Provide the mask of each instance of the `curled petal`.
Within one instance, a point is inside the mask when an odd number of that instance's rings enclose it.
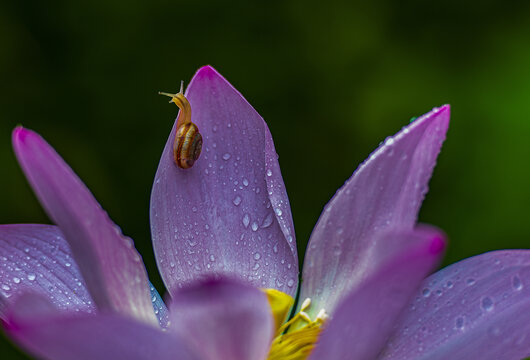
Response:
[[[72,259],[69,247],[58,228],[50,225],[21,224],[13,225],[0,225],[0,318],[5,319],[4,311],[6,305],[10,304],[17,294],[24,292],[32,292],[44,295],[59,309],[74,311],[94,312],[95,307],[85,285],[76,263]]]
[[[193,284],[174,293],[173,301],[170,306],[170,329],[186,340],[206,360],[261,360],[266,358],[272,339],[274,324],[269,304],[264,293],[253,287],[232,280],[220,278],[208,280]]]
[[[9,308],[8,320],[4,325],[7,335],[30,352],[40,358],[59,360],[125,359],[138,360],[147,360],[151,359],[164,360],[201,360],[189,348],[183,340],[172,334],[133,319],[115,314],[66,314],[56,309],[52,304],[42,297],[31,294],[24,294]]]
[[[298,268],[293,226],[289,205],[271,137],[265,122],[243,97],[220,75],[212,68],[208,66],[200,69],[194,77],[186,91],[192,110],[191,120],[198,126],[203,138],[202,154],[192,168],[184,170],[177,167],[174,161],[172,149],[175,132],[173,127],[162,155],[153,186],[151,198],[151,228],[155,253],[162,277],[170,293],[187,282],[212,273],[222,273],[237,276],[257,287],[272,288],[294,295],[297,287]]]
[[[379,244],[376,240],[380,233],[389,229],[413,229],[421,203],[427,190],[427,186],[448,127],[449,117],[449,106],[445,105],[422,116],[394,136],[387,139],[357,170],[326,206],[313,231],[306,253],[301,298],[316,296],[314,302],[331,310],[336,306],[342,294],[360,283],[367,276],[378,269],[375,265],[388,244]],[[399,240],[386,238],[391,242]]]
[[[530,356],[530,250],[505,250],[487,253],[458,262],[436,273],[425,280],[396,327],[395,331],[380,359],[389,360],[408,359],[406,360],[477,359],[486,360],[509,359],[518,360]]]
[[[322,334],[310,360],[325,359],[343,359],[356,360],[375,359],[388,338],[393,328],[395,321],[416,291],[422,281],[439,262],[442,256],[445,245],[443,234],[436,230],[428,228],[423,228],[415,231],[393,232],[386,235],[396,241],[403,237],[407,237],[406,245],[397,252],[384,259],[376,271],[345,297],[339,304]]]
[[[70,246],[75,260],[79,267],[91,296],[99,309],[108,309],[132,316],[154,324],[157,322],[151,303],[147,273],[139,255],[135,250],[131,239],[124,236],[118,226],[114,224],[86,187],[59,155],[37,134],[29,130],[19,127],[13,131],[13,146],[19,162],[29,182],[49,216],[60,228]]]

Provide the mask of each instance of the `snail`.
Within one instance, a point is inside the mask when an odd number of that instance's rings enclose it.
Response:
[[[175,139],[173,146],[173,152],[174,160],[177,166],[183,169],[187,169],[192,167],[201,154],[202,144],[202,137],[197,126],[191,121],[191,106],[183,93],[183,82],[181,82],[181,87],[178,93],[174,94],[159,92],[159,94],[171,97],[170,103],[173,102],[179,107],[180,111],[177,119]]]

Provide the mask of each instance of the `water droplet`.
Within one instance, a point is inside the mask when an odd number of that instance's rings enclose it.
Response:
[[[281,216],[282,214],[282,210],[279,208],[275,208],[275,212],[277,216]]]
[[[212,253],[209,258],[211,262],[215,262],[215,257]]]
[[[475,284],[476,283],[475,279],[471,278],[468,278],[466,282],[468,286],[471,286]]]
[[[431,293],[431,290],[428,288],[424,288],[422,292],[422,295],[425,297],[429,297]]]
[[[222,157],[225,161],[230,159],[231,155],[229,153],[225,153]]]
[[[394,143],[394,139],[392,137],[388,137],[385,141],[385,145],[389,146],[393,144]]]
[[[243,180],[243,184],[245,187],[249,185],[249,181],[245,178]]]
[[[254,255],[254,259],[257,261],[261,258],[261,254],[258,252],[257,251]]]
[[[488,311],[488,312],[493,310],[494,306],[493,300],[489,297],[483,297],[481,301],[481,308],[486,311]]]
[[[269,177],[272,176],[272,172],[269,168],[266,173],[268,177],[269,175]]]
[[[65,264],[66,267],[71,267],[71,263],[67,262]]]
[[[462,317],[457,317],[455,321],[455,328],[458,329],[462,329],[464,326],[464,318]]]
[[[272,213],[268,213],[263,220],[261,227],[264,228],[265,228],[269,227],[272,223],[273,222],[273,218]]]
[[[247,214],[246,213],[243,217],[242,221],[245,228],[247,228],[250,222],[250,216]]]
[[[175,266],[175,264],[172,260],[169,264],[169,267],[170,265],[173,269]]]
[[[29,281],[34,281],[36,279],[36,275],[34,274],[28,274],[27,277]]]
[[[17,277],[14,277],[13,280],[13,282],[17,284],[20,283],[21,279]]]
[[[276,243],[273,247],[273,251],[274,253],[278,253],[278,246]]]
[[[289,287],[293,287],[294,283],[294,279],[289,279],[287,283],[287,284]]]
[[[523,286],[523,285],[519,276],[515,275],[512,280],[512,285],[514,289],[519,291],[522,290]]]
[[[8,291],[11,289],[10,286],[9,286],[5,284],[3,284],[2,287],[3,290]]]
[[[252,229],[252,231],[258,231],[258,223],[254,221],[253,221],[251,226],[250,226]]]
[[[451,289],[454,285],[452,281],[447,281],[446,286],[448,289]]]
[[[240,196],[236,196],[233,200],[233,204],[236,206],[240,205],[240,204],[242,200]]]

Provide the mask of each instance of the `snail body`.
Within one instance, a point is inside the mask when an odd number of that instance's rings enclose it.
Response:
[[[203,140],[198,128],[191,120],[191,106],[189,102],[183,94],[183,85],[181,82],[181,88],[179,93],[174,94],[159,92],[159,94],[171,97],[170,102],[174,102],[179,107],[180,111],[177,119],[175,139],[173,145],[173,155],[175,163],[179,168],[186,169],[191,168],[199,157],[201,153]]]

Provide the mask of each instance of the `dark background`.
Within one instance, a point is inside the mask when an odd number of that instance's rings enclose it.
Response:
[[[182,78],[187,83],[198,67],[209,63],[218,69],[250,102],[266,120],[273,134],[294,216],[300,254],[325,203],[378,144],[408,123],[409,119],[447,102],[453,106],[450,130],[419,219],[445,229],[451,241],[445,264],[493,249],[530,247],[530,232],[528,228],[530,128],[530,1],[511,1],[354,1],[341,3],[306,0],[254,2],[101,0],[85,3],[66,1],[7,1],[0,4],[0,223],[48,222],[15,161],[10,142],[10,132],[18,123],[41,133],[73,167],[124,232],[134,238],[154,284],[163,291],[151,248],[148,215],[150,190],[157,164],[177,110],[157,94],[157,90],[176,91]],[[24,359],[22,354],[0,336],[0,358]]]

